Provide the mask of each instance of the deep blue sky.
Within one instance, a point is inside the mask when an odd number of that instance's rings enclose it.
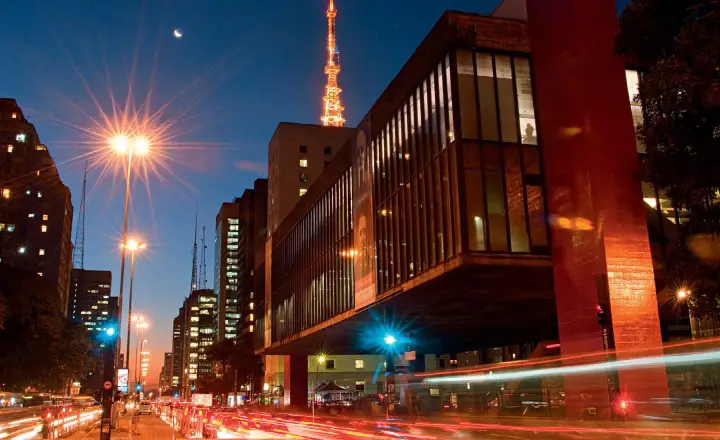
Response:
[[[63,181],[72,189],[74,207],[79,207],[82,178],[82,161],[72,160],[89,151],[87,134],[71,126],[91,127],[88,115],[98,115],[92,96],[110,113],[109,89],[118,100],[125,100],[129,78],[134,78],[134,98],[141,103],[149,89],[153,89],[153,110],[169,102],[165,118],[186,115],[175,131],[175,141],[193,144],[164,151],[175,159],[167,163],[176,177],[166,170],[148,178],[151,198],[140,182],[135,192],[129,229],[148,239],[150,251],[137,262],[134,309],[153,322],[148,338],[153,360],[151,381],[155,383],[163,352],[170,350],[172,320],[189,290],[194,209],[199,206],[200,224],[206,224],[208,287],[212,287],[214,219],[221,203],[241,194],[255,178],[266,175],[267,143],[279,121],[319,123],[324,81],[323,71],[326,30],[325,0],[276,0],[272,1],[200,0],[24,0],[4,3],[0,26],[0,60],[0,96],[16,98],[58,164]],[[338,0],[337,36],[343,70],[340,79],[348,124],[355,126],[446,8],[489,14],[499,0]],[[118,244],[120,240],[123,192],[122,179],[102,178],[98,169],[89,172],[86,231],[86,268],[112,270],[114,295],[118,293],[119,267]],[[172,32],[177,26],[184,31],[183,39],[173,39]],[[139,67],[131,74],[134,55]]]

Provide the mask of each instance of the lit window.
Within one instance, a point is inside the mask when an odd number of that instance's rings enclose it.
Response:
[[[19,246],[18,252],[21,254],[25,254],[26,250],[27,250],[26,247],[22,246],[20,248]]]
[[[45,249],[39,249],[39,255],[45,255]]]
[[[11,115],[12,120],[13,119],[17,119],[17,113],[13,112]]]
[[[14,149],[14,146],[12,145],[8,145],[7,147],[7,151],[8,153],[12,153]]]
[[[300,188],[299,193],[300,196],[302,196],[306,194],[308,190],[305,188]]]
[[[41,232],[47,232],[47,225],[42,225],[41,228]]]
[[[249,319],[250,321],[254,321],[254,314],[252,313],[249,314]]]
[[[11,193],[10,189],[6,188],[3,188],[2,191],[2,197],[6,199],[9,199],[11,195]]]
[[[47,149],[47,147],[45,145],[39,144],[35,146],[35,150],[40,151],[46,151]]]
[[[38,272],[38,275],[42,277],[43,275],[43,273],[42,272]]]
[[[35,216],[35,214],[33,213],[31,213],[29,214],[28,215],[29,218],[34,218]]]
[[[251,325],[249,327],[249,332],[253,333],[252,332],[254,331],[254,327],[255,326]]]
[[[306,159],[300,159],[300,167],[305,168],[309,167],[308,166],[308,160]]]
[[[250,302],[249,305],[250,310],[254,310],[254,303],[252,302]]]
[[[25,142],[26,140],[26,135],[24,133],[20,133],[16,135],[16,140],[19,142]]]
[[[47,221],[49,217],[47,214],[44,214],[43,217],[43,221]]]
[[[15,228],[15,225],[13,224],[8,224],[6,227],[6,231],[10,232],[14,232]]]
[[[358,369],[363,369],[364,367],[364,360],[362,359],[356,359],[355,362],[355,368]]]
[[[37,195],[38,198],[42,198],[42,193],[40,192],[38,192]]]

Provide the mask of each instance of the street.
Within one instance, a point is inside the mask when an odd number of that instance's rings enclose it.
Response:
[[[173,432],[171,428],[158,417],[154,415],[144,415],[140,416],[139,435],[131,436],[130,429],[131,415],[121,416],[119,423],[119,429],[112,432],[111,438],[114,440],[127,440],[132,438],[142,440],[154,440],[183,439],[186,438],[177,432],[173,438]],[[74,439],[99,439],[99,428],[96,428],[89,432],[82,430],[67,438]]]

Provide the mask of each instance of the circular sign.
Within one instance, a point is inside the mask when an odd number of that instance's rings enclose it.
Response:
[[[106,390],[110,390],[112,387],[112,382],[108,381],[105,381],[104,384],[104,389]]]

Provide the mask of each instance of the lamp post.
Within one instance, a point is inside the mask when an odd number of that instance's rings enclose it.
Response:
[[[315,414],[316,394],[316,390],[314,389],[317,385],[319,377],[319,370],[320,364],[325,362],[326,358],[324,354],[319,354],[316,359],[316,372],[315,385],[313,388],[311,405],[313,422],[315,421]]]
[[[385,400],[386,408],[386,418],[389,419],[390,403],[390,396],[392,392],[393,401],[395,396],[394,383],[394,346],[397,341],[397,338],[391,334],[388,334],[382,339],[386,347],[387,356],[386,361],[386,396]]]
[[[149,150],[150,144],[148,139],[144,137],[134,137],[132,143],[127,136],[120,135],[109,140],[110,147],[118,154],[122,155],[127,154],[127,161],[126,184],[123,224],[123,229],[122,244],[126,243],[127,239],[127,235],[128,215],[131,185],[130,186],[131,179],[132,159],[134,154],[141,156],[147,154]],[[122,317],[123,294],[126,251],[125,245],[121,251],[121,266],[119,290],[118,303],[118,318]],[[129,350],[126,354],[125,367],[129,368]],[[118,351],[116,361],[116,368],[122,367],[119,363],[120,356]]]
[[[145,243],[141,243],[136,240],[131,239],[122,243],[123,254],[127,248],[131,253],[130,282],[128,305],[128,311],[126,351],[126,368],[129,368],[130,342],[131,337],[132,315],[133,286],[135,262],[135,256],[136,252],[145,248],[146,247]]]

